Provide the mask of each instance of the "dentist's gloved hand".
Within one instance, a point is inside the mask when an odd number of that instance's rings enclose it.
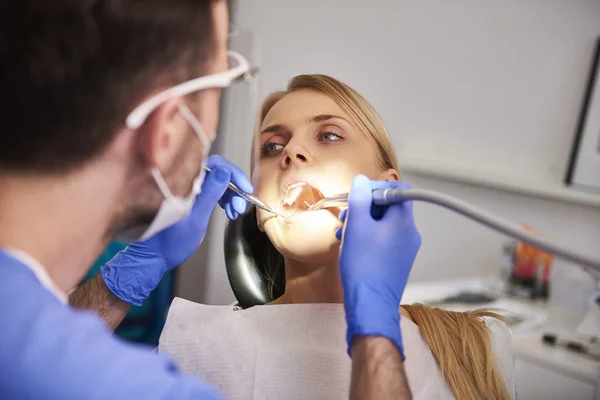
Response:
[[[402,182],[392,182],[370,181],[367,177],[360,175],[354,179],[349,198],[349,208],[339,215],[345,223],[335,235],[342,240],[339,265],[344,295],[344,302],[347,325],[347,341],[349,355],[355,335],[378,336],[387,337],[395,343],[404,359],[400,321],[399,304],[413,264],[421,244],[421,237],[414,223],[412,202],[406,202],[389,206],[372,206],[372,190],[379,188],[410,188],[409,184]]]
[[[230,180],[241,190],[249,193],[253,192],[252,185],[241,169],[217,154],[206,159],[206,164],[211,170],[205,177],[202,188],[190,213],[185,219],[143,241],[132,243],[101,268],[102,277],[106,285],[116,296],[130,304],[138,306],[148,297],[151,291],[157,287],[165,272],[185,262],[199,247],[206,233],[211,213],[217,203],[223,208],[230,219],[235,219],[246,210],[247,205],[246,200],[227,188]]]

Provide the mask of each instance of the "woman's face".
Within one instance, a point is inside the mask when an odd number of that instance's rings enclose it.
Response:
[[[271,108],[260,127],[256,153],[257,160],[252,177],[257,196],[278,210],[286,199],[286,187],[300,183],[307,183],[320,191],[325,197],[348,192],[356,175],[363,174],[372,179],[385,180],[399,179],[395,170],[383,171],[379,165],[374,148],[363,132],[357,130],[346,113],[330,98],[324,94],[310,90],[299,90],[286,95]],[[338,217],[340,208],[315,211],[306,211],[284,220],[261,210],[257,210],[260,229],[265,231],[273,244],[285,257],[303,262],[324,262],[338,257],[339,244],[334,231],[342,225]]]

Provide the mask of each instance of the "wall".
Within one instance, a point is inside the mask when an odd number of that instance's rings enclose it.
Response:
[[[600,1],[587,0],[535,0],[484,2],[475,0],[371,1],[318,0],[292,1],[254,0],[239,3],[235,15],[237,25],[251,30],[258,45],[253,55],[262,68],[256,96],[262,98],[273,90],[283,88],[290,77],[300,73],[325,73],[345,81],[363,94],[378,110],[390,129],[401,161],[415,158],[446,161],[475,169],[559,185],[563,179],[582,101],[595,40],[600,33]],[[416,218],[423,237],[423,246],[412,274],[412,281],[496,274],[503,237],[442,209],[424,204],[416,204]],[[416,186],[443,191],[484,207],[518,222],[529,223],[548,235],[600,258],[600,210],[412,175],[405,175]],[[212,243],[204,282],[206,290],[200,300],[211,303],[225,303],[233,300],[225,276],[220,237],[224,220],[220,212],[220,219],[214,221],[212,235],[219,239]],[[252,125],[245,114],[234,130],[225,128],[220,131],[224,155],[246,168]]]

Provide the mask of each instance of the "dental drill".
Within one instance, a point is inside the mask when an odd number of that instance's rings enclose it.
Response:
[[[378,205],[389,205],[406,201],[422,201],[438,205],[454,211],[499,232],[529,244],[541,250],[552,253],[584,266],[586,270],[600,274],[600,260],[584,255],[579,254],[557,243],[536,236],[526,231],[518,225],[483,210],[465,202],[444,194],[433,191],[420,189],[374,189],[373,194],[373,204]],[[318,210],[338,204],[348,204],[348,193],[338,195],[324,198],[310,206],[308,210]]]

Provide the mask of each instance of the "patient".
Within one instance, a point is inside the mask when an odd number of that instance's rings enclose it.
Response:
[[[293,189],[305,182],[325,196],[348,192],[354,176],[363,174],[374,180],[400,180],[400,172],[390,137],[381,119],[369,103],[353,89],[335,79],[321,75],[301,75],[292,79],[286,91],[273,93],[264,101],[259,114],[258,127],[254,142],[251,172],[255,192],[260,199],[284,212],[288,212],[286,206],[298,192]],[[446,311],[417,304],[401,306],[401,320],[408,378],[414,396],[429,393],[423,397],[469,399],[509,399],[512,392],[512,358],[495,356],[489,326],[506,336],[506,329],[500,316],[486,310],[463,313]],[[270,314],[274,318],[291,318],[288,313],[295,312],[293,318],[312,318],[309,311],[300,313],[298,308],[276,308],[291,304],[338,304],[342,316],[343,293],[338,270],[339,243],[334,234],[341,225],[338,215],[341,209],[330,208],[325,210],[301,212],[284,220],[261,210],[254,211],[249,221],[253,225],[249,235],[264,237],[264,251],[268,253],[266,270],[273,301],[268,305],[274,307]],[[341,319],[338,324],[341,332],[345,326]],[[322,318],[333,318],[326,310]],[[322,332],[324,342],[328,332]]]

